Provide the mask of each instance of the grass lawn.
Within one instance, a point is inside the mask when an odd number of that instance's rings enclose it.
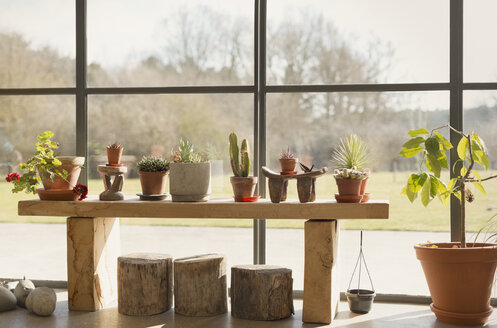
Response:
[[[345,220],[341,226],[345,229],[383,230],[438,231],[449,231],[449,207],[445,208],[437,199],[425,209],[418,200],[413,205],[400,192],[407,181],[408,173],[374,172],[368,184],[367,190],[371,193],[373,199],[388,199],[390,203],[390,220]],[[476,198],[474,203],[468,204],[467,217],[468,232],[478,230],[493,215],[497,214],[497,179],[486,182],[487,195],[483,196],[474,190]],[[64,223],[66,218],[17,216],[17,201],[36,198],[37,196],[31,195],[10,193],[11,186],[6,182],[0,182],[0,222]],[[128,218],[120,221],[124,224],[166,225],[247,227],[252,227],[252,220],[200,219],[180,219]],[[229,176],[214,176],[212,183],[213,198],[231,198],[232,194]],[[330,198],[337,192],[333,177],[329,174],[317,180],[317,198],[323,199]],[[304,220],[267,220],[267,227],[274,228],[302,228]],[[124,192],[128,195],[133,195],[141,191],[139,179],[127,179],[124,185]],[[90,194],[99,194],[103,189],[102,180],[93,179],[89,183]],[[292,180],[289,185],[289,198],[297,198],[296,183]],[[495,174],[495,172],[488,172],[488,174]]]

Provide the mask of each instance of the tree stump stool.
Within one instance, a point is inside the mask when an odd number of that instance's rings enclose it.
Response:
[[[153,315],[167,311],[172,307],[173,285],[172,256],[165,254],[158,254],[138,253],[122,256],[118,258],[118,312],[122,314],[138,316],[143,315]]]
[[[225,256],[217,254],[205,254],[186,258],[176,259],[174,262],[174,303],[175,313],[181,314],[187,316],[212,316],[225,313],[227,312],[227,294],[226,263]]]
[[[294,314],[293,299],[293,287],[292,270],[283,267],[264,265],[239,265],[231,268],[231,312],[234,317],[252,320],[276,320],[286,318]]]

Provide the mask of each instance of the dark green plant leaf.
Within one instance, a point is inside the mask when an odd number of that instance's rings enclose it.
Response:
[[[429,137],[425,142],[425,146],[429,154],[433,155],[436,158],[438,158],[440,151],[440,145],[438,140],[434,137]]]
[[[440,177],[441,169],[441,164],[434,155],[428,153],[426,157],[426,164],[428,169],[435,174],[435,175],[438,179]]]

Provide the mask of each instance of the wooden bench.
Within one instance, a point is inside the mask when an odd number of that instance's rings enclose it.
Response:
[[[67,216],[67,226],[68,304],[70,310],[96,311],[115,301],[117,294],[117,258],[120,254],[119,217],[164,218],[222,218],[259,219],[307,219],[304,230],[305,236],[305,252],[303,321],[329,324],[335,316],[339,298],[338,282],[336,277],[338,253],[339,219],[388,219],[389,201],[374,201],[358,204],[337,203],[333,200],[320,200],[310,203],[300,203],[296,200],[277,204],[264,200],[254,203],[236,203],[228,199],[213,200],[201,203],[182,203],[167,201],[140,201],[136,197],[117,202],[99,201],[95,196],[83,201],[42,201],[38,200],[20,201],[18,205],[18,214],[26,216]]]

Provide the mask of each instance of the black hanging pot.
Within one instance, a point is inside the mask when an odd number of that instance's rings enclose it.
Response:
[[[366,314],[371,310],[372,304],[376,295],[375,291],[364,289],[350,289],[346,291],[346,295],[348,302],[350,311],[359,314]]]
[[[360,250],[358,258],[351,278],[349,284],[346,294],[349,306],[350,311],[359,314],[366,314],[371,310],[374,299],[376,295],[373,285],[371,277],[365,260],[362,248],[362,232],[361,230],[360,241]],[[365,289],[360,288],[362,266],[363,264],[367,274],[371,286],[371,290]],[[358,282],[357,289],[351,289],[350,287],[353,279],[356,273],[358,268]]]

